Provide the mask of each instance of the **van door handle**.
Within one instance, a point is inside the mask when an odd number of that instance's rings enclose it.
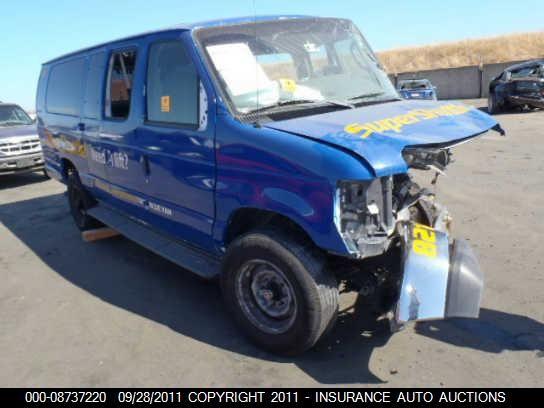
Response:
[[[140,160],[145,177],[146,176],[148,176],[150,172],[150,169],[148,157],[144,154],[143,154],[140,159]]]

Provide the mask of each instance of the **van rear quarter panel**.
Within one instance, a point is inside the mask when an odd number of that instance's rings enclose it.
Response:
[[[342,179],[353,180],[370,179],[374,177],[362,163],[354,157],[338,149],[319,142],[285,132],[238,122],[226,113],[218,114],[216,136],[216,152],[217,174],[216,197],[216,219],[214,231],[214,238],[219,245],[223,245],[227,228],[231,218],[236,211],[243,208],[262,209],[283,215],[302,227],[319,247],[340,254],[346,254],[347,250],[334,224],[334,206],[337,181]]]
[[[36,105],[38,133],[40,137],[46,168],[53,171],[52,176],[61,177],[63,170],[62,159],[68,159],[81,173],[87,173],[88,167],[85,146],[82,133],[78,127],[81,120],[80,114],[83,101],[82,99],[77,107],[79,114],[63,114],[48,112],[47,103],[51,74],[56,66],[80,59],[87,59],[83,54],[69,57],[43,66],[38,85]],[[80,79],[81,92],[83,92],[86,76],[86,67]]]
[[[45,164],[49,172],[54,171],[51,175],[56,178],[60,178],[60,160],[59,153],[56,148],[53,140],[53,136],[45,131],[45,127],[47,122],[45,104],[47,87],[50,69],[50,65],[44,65],[41,70],[37,88],[36,105],[36,113],[37,129],[41,142]]]

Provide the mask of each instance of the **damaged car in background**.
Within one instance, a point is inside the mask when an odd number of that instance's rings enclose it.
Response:
[[[488,105],[488,112],[493,114],[515,108],[528,109],[544,109],[544,60],[534,60],[512,66],[508,68],[490,82],[489,86]]]
[[[67,185],[70,208],[77,227],[83,230],[96,227],[98,221],[204,278],[219,277],[227,309],[245,334],[259,346],[280,354],[298,354],[312,347],[336,322],[340,285],[369,300],[379,314],[390,319],[394,331],[411,321],[457,317],[478,317],[484,279],[475,254],[465,240],[450,236],[451,215],[430,190],[420,186],[410,177],[413,169],[442,174],[450,163],[453,148],[492,129],[502,131],[495,119],[479,110],[461,103],[402,99],[359,30],[350,20],[301,16],[265,16],[198,23],[131,37],[69,54],[43,64],[37,99],[38,126],[49,173]],[[66,78],[85,86],[66,87]]]

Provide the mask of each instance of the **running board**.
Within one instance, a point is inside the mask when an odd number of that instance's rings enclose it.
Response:
[[[210,256],[203,251],[193,248],[179,241],[177,241],[165,236],[138,222],[133,220],[122,214],[101,204],[86,211],[89,215],[115,230],[127,238],[139,244],[147,249],[192,272],[206,279],[210,279],[216,276],[220,273],[220,261],[216,258]]]

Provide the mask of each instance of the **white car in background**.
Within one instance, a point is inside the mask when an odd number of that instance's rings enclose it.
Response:
[[[43,171],[44,160],[35,122],[21,107],[15,104],[0,102],[0,175],[38,171]]]

